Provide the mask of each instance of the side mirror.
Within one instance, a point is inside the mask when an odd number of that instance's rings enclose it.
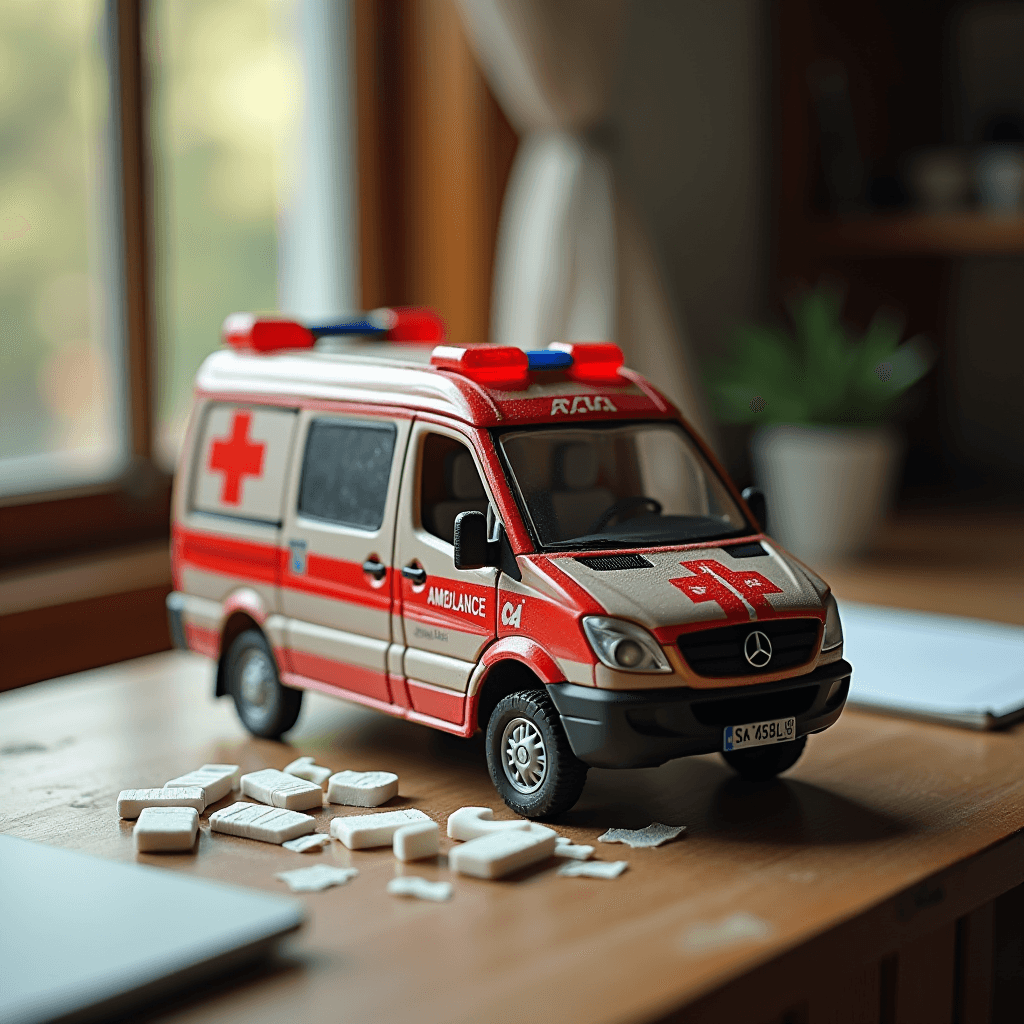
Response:
[[[764,493],[760,489],[753,487],[747,487],[741,492],[743,497],[762,532],[765,531],[767,522],[766,501]]]
[[[454,526],[454,563],[456,569],[473,569],[498,566],[497,545],[488,541],[487,517],[484,512],[474,511],[461,512],[456,518]]]

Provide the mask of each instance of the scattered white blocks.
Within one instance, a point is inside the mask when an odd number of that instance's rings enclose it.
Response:
[[[624,861],[609,862],[605,861],[592,861],[582,862],[565,863],[559,870],[558,875],[568,877],[581,877],[605,879],[615,879],[628,867],[628,862]]]
[[[205,764],[201,768],[169,781],[165,784],[165,788],[199,786],[203,788],[207,807],[222,799],[239,786],[240,766],[231,764]]]
[[[659,846],[668,841],[674,839],[686,831],[686,826],[674,827],[655,822],[645,828],[637,830],[621,829],[610,829],[597,838],[599,842],[612,843],[623,843],[633,848],[650,848]]]
[[[280,845],[292,852],[307,853],[320,849],[330,844],[330,838],[327,834],[319,833],[315,833],[284,842]]]
[[[410,897],[437,902],[444,902],[450,899],[452,894],[452,883],[442,881],[434,882],[415,876],[393,878],[387,885],[387,892],[392,895]]]
[[[330,887],[345,884],[359,873],[355,868],[340,868],[324,864],[276,873],[275,877],[286,883],[293,892],[312,892],[321,891]]]
[[[303,810],[323,807],[323,792],[321,786],[271,768],[244,775],[240,779],[242,794],[271,806],[293,810]]]
[[[447,853],[450,870],[463,874],[488,879],[500,878],[550,857],[554,853],[557,837],[553,830],[529,822],[530,827],[527,831],[505,830],[485,835],[453,848]]]
[[[332,775],[329,780],[327,796],[330,803],[360,807],[377,807],[396,796],[398,791],[398,776],[392,773],[382,771],[360,772],[346,770]]]
[[[316,764],[314,757],[306,756],[297,759],[289,764],[282,770],[286,773],[322,787],[324,782],[332,775],[331,769]]]
[[[121,791],[118,797],[117,807],[119,816],[124,819],[134,819],[139,817],[142,810],[151,807],[179,807],[192,808],[199,812],[205,810],[206,802],[203,789],[197,786],[171,787]]]
[[[134,829],[135,846],[138,852],[172,852],[189,851],[194,847],[199,821],[199,811],[192,806],[147,806],[142,809]]]
[[[339,840],[349,849],[364,849],[388,845],[392,845],[395,831],[405,826],[431,820],[425,813],[415,809],[404,809],[363,815],[335,817],[331,820],[330,835]]]
[[[571,840],[565,837],[557,837],[554,854],[556,857],[580,861],[586,861],[593,855],[595,847],[587,845],[579,845],[573,844]]]
[[[315,818],[288,809],[268,807],[244,802],[237,802],[210,815],[209,822],[212,831],[248,838],[279,845],[288,840],[314,832]]]
[[[412,861],[436,856],[439,852],[439,827],[434,821],[426,820],[403,826],[395,831],[393,837],[393,851],[396,858],[404,862]]]
[[[509,831],[526,831],[530,829],[532,822],[522,819],[518,819],[495,821],[493,811],[487,807],[475,807],[470,806],[460,808],[450,815],[447,822],[447,833],[450,838],[462,841],[467,841],[498,832]]]

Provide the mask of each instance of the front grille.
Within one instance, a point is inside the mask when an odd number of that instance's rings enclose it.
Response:
[[[642,556],[635,554],[627,554],[623,555],[595,556],[581,556],[574,559],[580,563],[596,571],[610,571],[630,569],[651,567],[652,563]]]
[[[795,667],[810,660],[818,640],[820,624],[816,619],[795,618],[752,622],[737,625],[711,628],[681,635],[678,640],[679,649],[693,671],[703,677],[720,677],[743,676],[783,670]],[[744,643],[753,631],[760,631],[768,637],[772,648],[772,656],[766,665],[759,667],[750,664],[744,654]]]
[[[701,724],[709,726],[720,726],[740,724],[799,716],[808,711],[814,702],[819,689],[818,685],[808,685],[791,690],[748,697],[735,697],[696,702],[692,706],[692,714]]]

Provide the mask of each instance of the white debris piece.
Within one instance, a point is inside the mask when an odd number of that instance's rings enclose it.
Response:
[[[448,852],[448,861],[450,869],[458,873],[489,879],[499,878],[550,857],[554,853],[556,834],[553,830],[529,822],[531,827],[526,831],[506,830],[485,835],[455,847]]]
[[[197,786],[188,787],[171,787],[120,791],[117,806],[119,816],[124,819],[137,819],[143,809],[149,807],[180,807],[193,808],[199,813],[205,809],[206,803],[203,789]]]
[[[199,821],[199,811],[192,806],[149,806],[142,809],[134,829],[135,846],[138,852],[166,852],[189,851],[194,847]]]
[[[586,861],[593,855],[595,847],[588,845],[579,845],[573,844],[570,840],[560,837],[556,842],[554,853],[556,857],[580,861]]]
[[[609,862],[605,861],[592,861],[582,862],[578,861],[573,863],[568,863],[559,868],[558,875],[568,877],[583,877],[605,879],[615,879],[628,867],[628,862],[624,861]]]
[[[526,831],[530,829],[531,822],[523,819],[495,820],[493,810],[487,807],[466,806],[458,809],[449,816],[447,823],[447,833],[450,838],[462,841],[467,841],[498,832],[509,831]]]
[[[239,786],[240,766],[232,764],[205,764],[200,768],[165,783],[165,787],[198,786],[203,788],[207,807],[222,799]]]
[[[321,786],[271,768],[241,776],[241,788],[242,794],[269,805],[294,810],[303,810],[323,807],[323,792]]]
[[[346,884],[350,880],[358,875],[358,870],[354,868],[340,868],[325,864],[318,864],[310,867],[302,868],[276,873],[275,877],[286,883],[293,892],[312,892],[321,891],[333,886]]]
[[[329,845],[330,839],[329,835],[321,833],[307,835],[282,843],[283,848],[287,849],[293,852],[306,853],[321,849],[325,846]]]
[[[243,837],[276,844],[313,832],[315,828],[315,819],[308,815],[281,808],[275,808],[244,802],[237,802],[210,815],[209,822],[212,831]]]
[[[397,896],[406,896],[438,902],[443,902],[449,900],[452,894],[452,884],[444,881],[433,882],[418,876],[396,877],[389,881],[386,888],[388,893]]]
[[[286,773],[322,787],[324,782],[332,775],[331,768],[317,765],[314,758],[310,756],[305,756],[297,759],[289,764],[282,770]]]
[[[392,844],[395,831],[404,826],[430,820],[428,816],[421,811],[414,809],[404,809],[363,815],[336,817],[331,820],[330,835],[339,840],[349,849],[364,849],[388,845]]]
[[[331,775],[328,784],[328,802],[336,804],[360,807],[376,807],[385,803],[398,794],[398,776],[392,773],[383,771],[360,772],[347,770]]]
[[[668,841],[674,839],[686,831],[686,826],[674,827],[655,822],[645,828],[637,830],[621,829],[610,829],[597,838],[599,842],[612,843],[623,843],[633,848],[650,848],[659,846]]]
[[[439,829],[437,823],[429,820],[403,826],[394,831],[393,842],[393,851],[396,858],[404,862],[418,860],[435,856],[439,853]]]

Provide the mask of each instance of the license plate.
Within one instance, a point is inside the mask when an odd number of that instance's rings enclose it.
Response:
[[[731,751],[791,741],[796,738],[795,717],[725,727],[723,751]]]

